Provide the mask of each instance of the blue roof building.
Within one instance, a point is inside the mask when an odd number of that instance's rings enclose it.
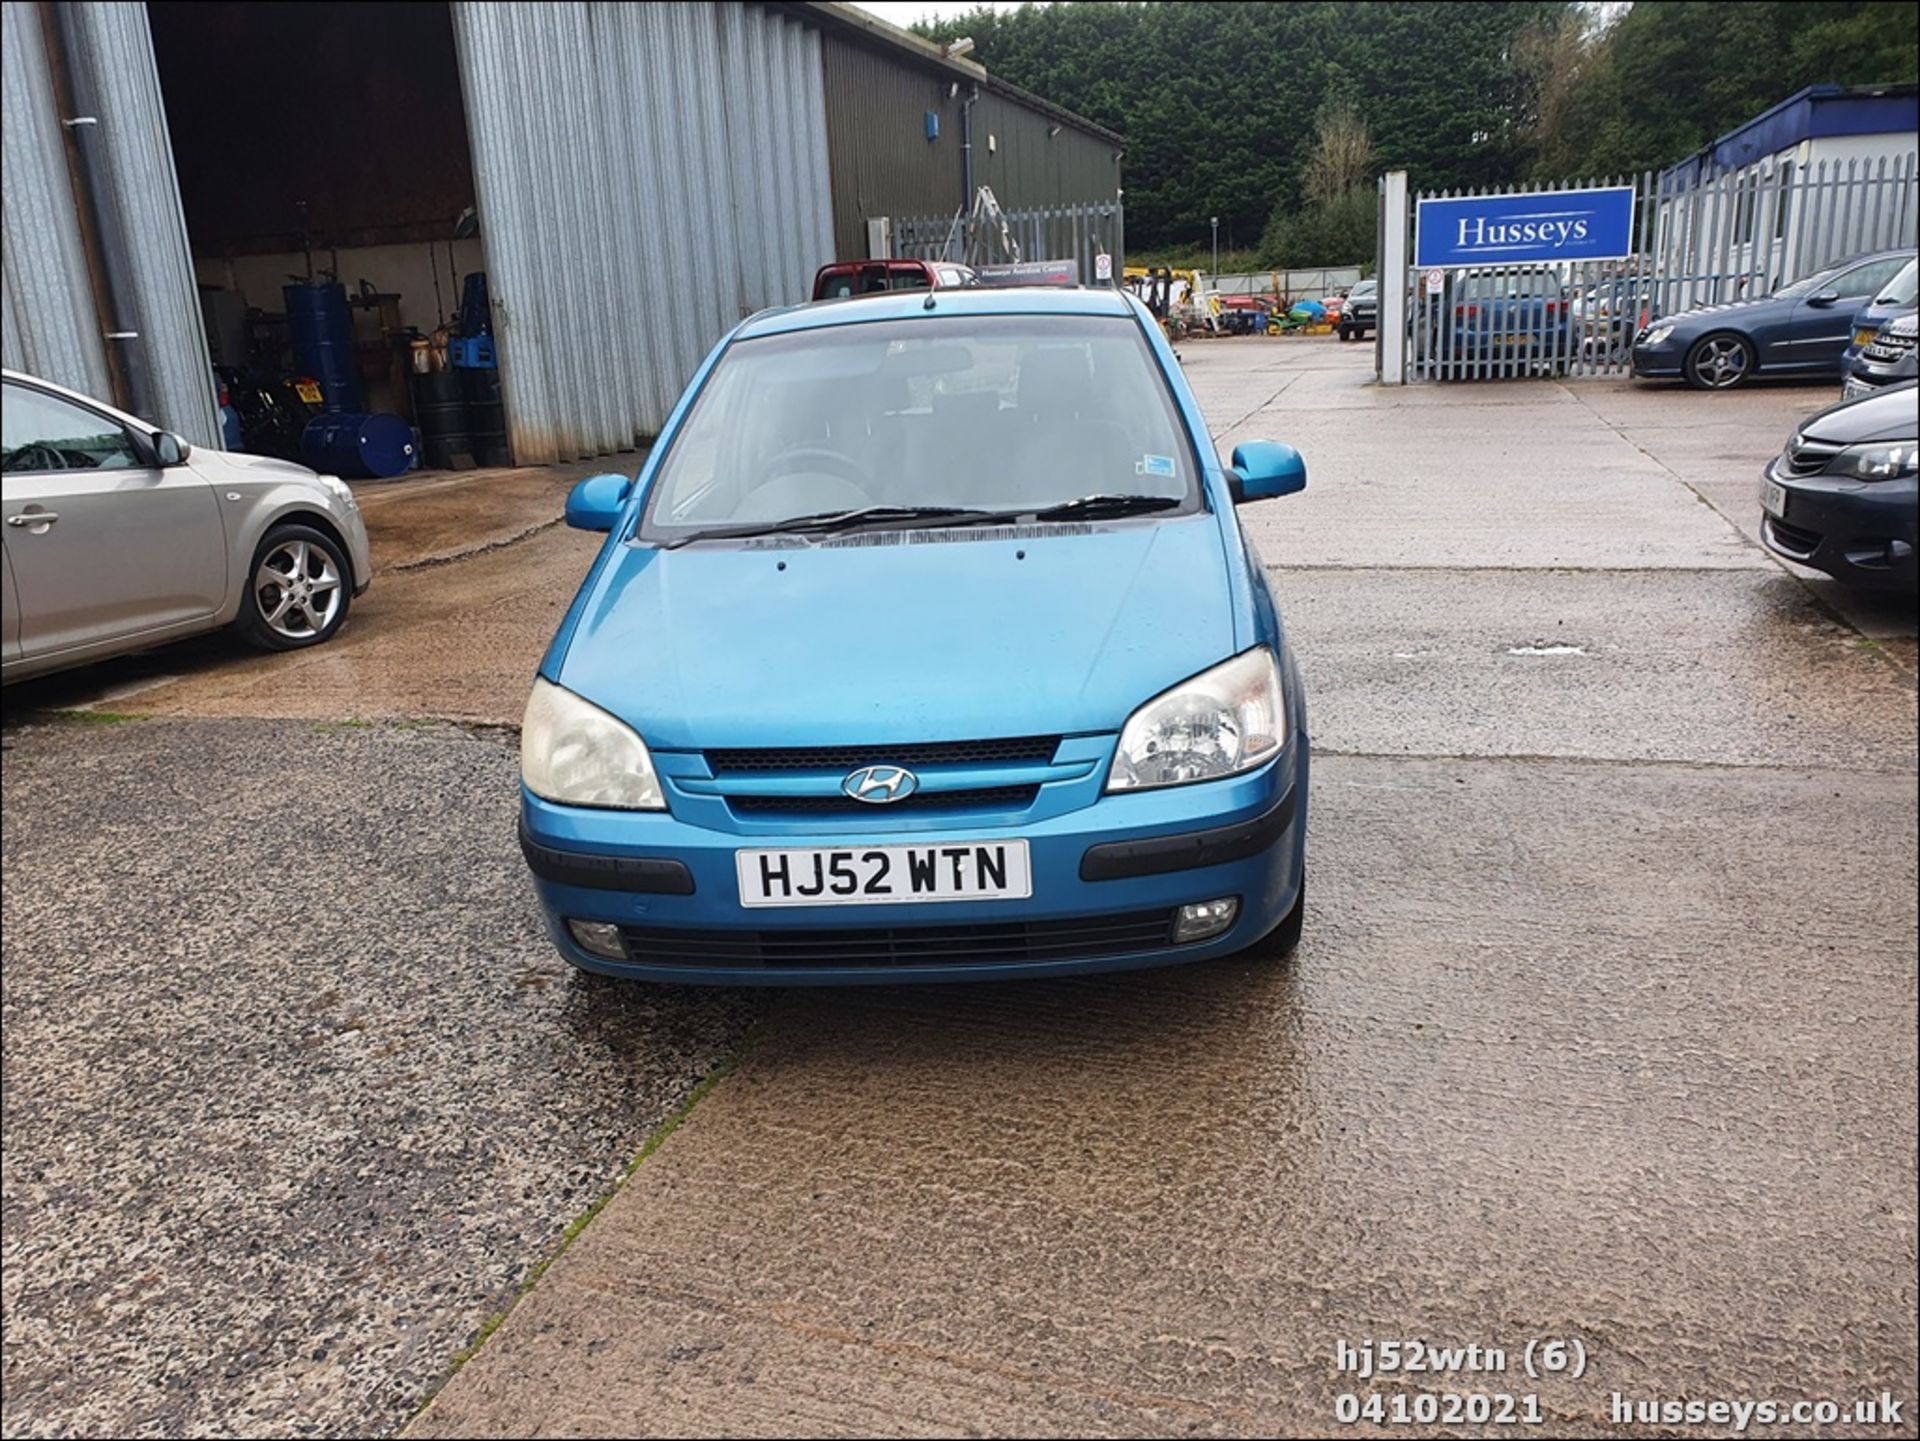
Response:
[[[1827,84],[1807,87],[1756,116],[1660,174],[1659,193],[1666,195],[1692,189],[1706,182],[1771,161],[1792,163],[1802,171],[1823,162],[1843,167],[1850,161],[1889,160],[1913,151],[1920,132],[1920,87],[1908,84],[1848,88]]]

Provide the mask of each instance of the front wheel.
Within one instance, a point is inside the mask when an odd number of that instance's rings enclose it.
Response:
[[[1339,339],[1343,342],[1350,342],[1354,337],[1351,328],[1346,326],[1341,326],[1338,331]]]
[[[244,637],[262,650],[285,651],[309,647],[329,640],[345,620],[351,598],[351,568],[336,541],[310,526],[287,524],[270,529],[255,552],[237,624]]]
[[[1692,387],[1705,390],[1730,389],[1742,384],[1755,370],[1755,350],[1746,338],[1732,333],[1706,336],[1695,344],[1688,353],[1684,368],[1685,378]]]

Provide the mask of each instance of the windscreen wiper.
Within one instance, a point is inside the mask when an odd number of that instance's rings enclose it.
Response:
[[[818,533],[873,526],[900,525],[931,521],[970,523],[993,517],[994,513],[967,508],[946,506],[894,506],[874,505],[846,510],[814,513],[773,522],[698,530],[663,542],[661,549],[672,549],[697,541],[795,533]]]
[[[1122,494],[1094,494],[1028,512],[1035,521],[1115,517],[1156,512],[1176,508],[1183,503],[1180,498],[1161,495]]]

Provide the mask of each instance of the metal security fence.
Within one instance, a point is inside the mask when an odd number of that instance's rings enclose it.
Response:
[[[1082,284],[1095,283],[1095,257],[1103,252],[1111,256],[1114,278],[1120,278],[1124,264],[1124,217],[1122,205],[1116,202],[1039,208],[1000,212],[1005,236],[1018,250],[1017,256],[1006,254],[997,223],[987,235],[985,223],[960,212],[946,216],[895,218],[892,222],[892,252],[895,258],[939,260],[970,264],[1006,261],[1077,261]]]
[[[1628,373],[1635,333],[1658,318],[1696,307],[1760,297],[1848,256],[1915,245],[1920,193],[1915,154],[1801,166],[1773,159],[1697,184],[1665,183],[1656,175],[1533,186],[1426,192],[1415,200],[1537,194],[1612,186],[1634,187],[1633,251],[1622,259],[1546,264],[1487,265],[1406,271],[1406,376],[1414,380],[1481,380],[1541,375],[1604,376]],[[1417,205],[1409,203],[1404,220],[1383,212],[1382,225],[1406,224],[1410,257]]]
[[[1360,266],[1261,271],[1212,277],[1213,288],[1223,297],[1276,296],[1289,299],[1320,298],[1351,287],[1364,277]]]

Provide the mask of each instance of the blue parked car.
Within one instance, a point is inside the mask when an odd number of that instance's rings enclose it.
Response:
[[[1644,378],[1682,378],[1697,389],[1731,389],[1756,376],[1836,376],[1854,336],[1854,320],[1914,257],[1911,249],[1858,256],[1776,290],[1767,298],[1701,307],[1657,319],[1638,333],[1632,347],[1632,374]]]
[[[1447,365],[1552,364],[1570,359],[1569,332],[1573,303],[1557,271],[1542,267],[1503,269],[1469,269],[1446,272],[1438,300],[1424,301],[1433,320],[1425,325],[1416,313],[1416,342],[1423,356],[1440,357]]]
[[[1246,443],[1224,468],[1174,357],[1146,307],[1113,290],[1015,289],[892,294],[763,312],[720,342],[691,383],[636,481],[612,474],[581,482],[567,503],[571,525],[610,533],[541,665],[523,724],[521,842],[556,946],[578,968],[673,982],[833,983],[1059,975],[1293,948],[1302,927],[1309,744],[1302,687],[1274,605],[1233,507],[1303,488],[1305,464],[1289,445]]]

